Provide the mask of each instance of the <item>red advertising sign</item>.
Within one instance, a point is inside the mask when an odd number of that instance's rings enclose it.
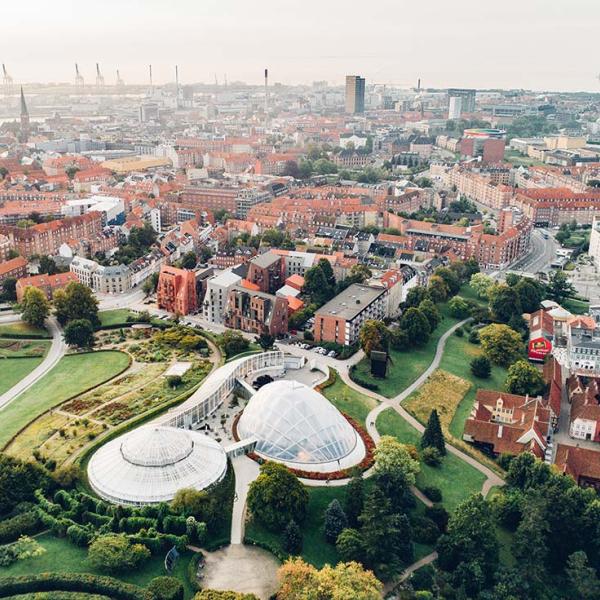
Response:
[[[543,337],[539,337],[529,341],[528,350],[528,356],[530,360],[543,361],[547,355],[551,352],[552,348],[551,342],[547,339]]]

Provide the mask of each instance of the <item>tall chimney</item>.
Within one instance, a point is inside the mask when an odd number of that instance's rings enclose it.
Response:
[[[268,70],[266,67],[264,71],[265,89],[265,107],[264,105],[265,118],[268,113],[269,96],[268,87]]]

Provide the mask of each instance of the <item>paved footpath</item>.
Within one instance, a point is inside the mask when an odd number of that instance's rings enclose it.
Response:
[[[48,328],[52,334],[52,344],[42,363],[0,397],[0,410],[5,407],[33,385],[44,376],[56,365],[66,352],[67,348],[63,338],[63,331],[55,317],[49,317],[46,323]]]

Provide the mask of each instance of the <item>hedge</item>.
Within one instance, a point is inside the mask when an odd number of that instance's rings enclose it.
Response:
[[[115,600],[152,600],[152,597],[148,591],[132,584],[125,583],[109,577],[77,573],[56,573],[52,572],[35,575],[13,576],[0,578],[0,597],[11,596],[21,594],[51,591],[57,591],[64,592],[69,591],[103,595]]]
[[[42,524],[38,512],[32,509],[31,511],[19,514],[11,518],[0,522],[0,544],[3,544],[15,541],[22,535],[31,535],[40,531]]]
[[[184,588],[182,583],[174,577],[166,576],[160,576],[152,579],[148,586],[148,590],[151,596],[154,600],[184,600]]]
[[[274,555],[281,563],[285,562],[289,557],[289,555],[283,551],[281,549],[277,544],[266,541],[261,540],[257,540],[249,536],[244,536],[243,544],[256,546],[264,549],[268,551]]]

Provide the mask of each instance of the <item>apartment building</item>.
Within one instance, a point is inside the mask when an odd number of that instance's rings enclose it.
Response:
[[[22,257],[16,257],[16,258],[2,262],[0,262],[0,284],[5,280],[11,278],[19,279],[25,277],[27,273],[27,269],[28,261]]]
[[[251,259],[248,265],[248,271],[246,279],[258,287],[259,290],[265,293],[274,294],[283,284],[285,278],[283,261],[281,257],[274,253],[270,252],[266,252]]]
[[[580,225],[587,224],[592,224],[595,216],[600,213],[600,191],[574,192],[567,188],[540,188],[534,189],[518,190],[513,202],[534,225],[544,227],[552,227],[575,221]]]
[[[198,307],[197,304],[196,280],[194,271],[176,268],[171,266],[163,266],[160,271],[157,289],[157,304],[159,308],[163,309],[175,314],[186,315],[196,311]]]
[[[259,335],[264,333],[274,336],[279,336],[288,332],[288,298],[252,290],[240,286],[236,286],[229,290],[225,311],[224,323],[228,327]]]
[[[369,319],[381,320],[385,317],[388,306],[387,299],[388,290],[384,287],[377,288],[359,284],[353,284],[315,312],[314,336],[316,341],[334,342],[343,345],[352,345],[357,343],[360,329],[364,322]]]
[[[567,381],[567,390],[569,401],[571,405],[569,433],[570,437],[577,439],[598,442],[600,442],[600,380],[596,377],[590,377],[579,375],[571,375]]]
[[[16,286],[17,301],[21,302],[26,288],[32,286],[42,290],[48,299],[51,300],[56,290],[65,288],[71,282],[77,282],[78,280],[75,274],[71,272],[66,272],[53,275],[42,274],[28,277],[24,277],[18,280]]]
[[[240,284],[242,278],[237,274],[230,270],[228,270],[208,280],[206,293],[204,298],[203,307],[203,317],[212,323],[223,324],[225,309],[227,302],[229,291],[234,287]]]
[[[92,260],[79,256],[75,256],[71,262],[70,267],[70,271],[75,274],[80,282],[97,292],[107,294],[117,294],[126,292],[131,289],[131,270],[125,265],[104,266]]]

